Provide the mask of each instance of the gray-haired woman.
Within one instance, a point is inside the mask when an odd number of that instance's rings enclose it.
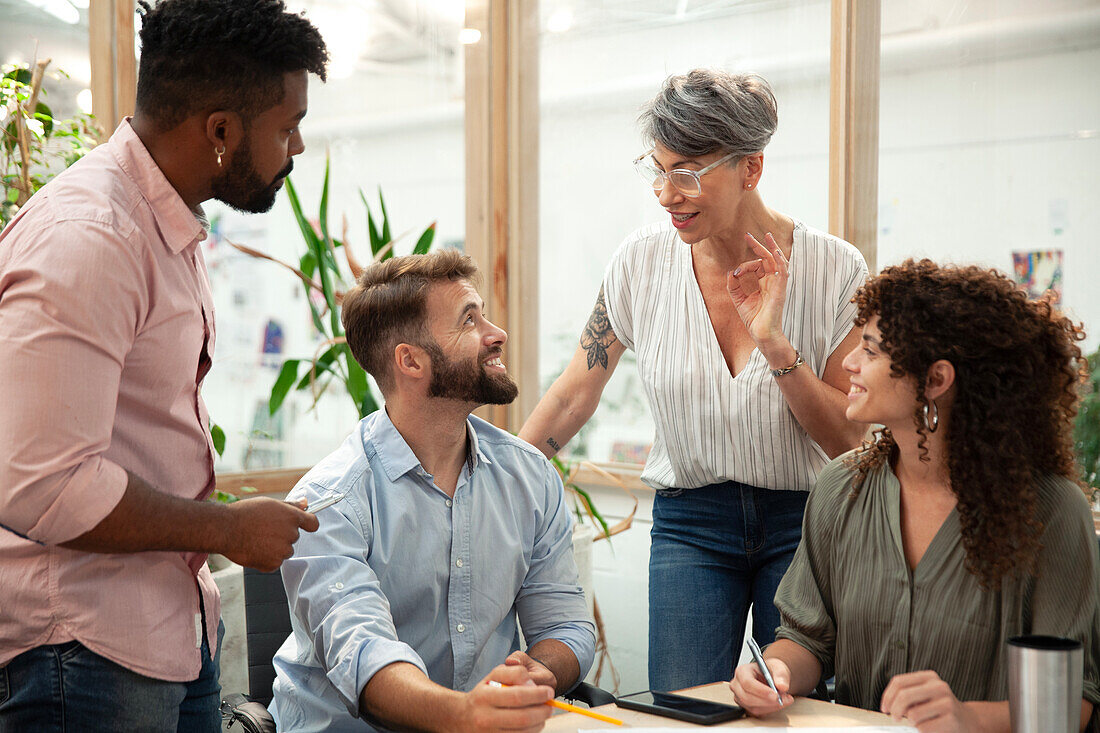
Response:
[[[860,337],[852,327],[855,311],[850,299],[867,277],[867,266],[855,247],[767,207],[760,193],[765,149],[777,125],[776,101],[769,84],[759,76],[700,69],[668,79],[640,117],[651,148],[634,162],[669,214],[668,221],[633,232],[613,255],[595,306],[572,361],[539,403],[519,434],[550,457],[590,418],[624,349],[633,348],[656,427],[655,440],[641,479],[655,488],[649,590],[649,676],[652,689],[668,690],[729,678],[738,661],[749,607],[753,608],[753,636],[762,644],[770,642],[779,623],[773,596],[798,544],[807,494],[826,461],[858,445],[864,429],[845,418],[848,377],[840,363]]]

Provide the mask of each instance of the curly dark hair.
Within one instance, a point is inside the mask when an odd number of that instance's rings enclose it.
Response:
[[[192,114],[206,110],[230,109],[239,113],[247,126],[254,116],[282,102],[284,73],[305,70],[325,80],[328,54],[320,33],[305,17],[287,12],[283,0],[163,0],[153,3],[139,0],[141,51],[136,98],[137,108],[154,120],[159,130],[170,130]]]
[[[955,369],[955,393],[946,435],[948,477],[957,502],[968,571],[977,576],[983,588],[998,588],[1003,576],[1030,571],[1040,546],[1041,524],[1035,519],[1038,476],[1056,474],[1080,483],[1073,449],[1072,428],[1079,397],[1078,387],[1088,368],[1076,343],[1084,338],[1082,328],[1057,312],[1048,297],[1033,301],[1003,274],[973,266],[942,266],[924,259],[886,268],[856,293],[857,327],[878,315],[882,350],[890,357],[894,376],[914,380],[918,395],[924,392],[928,368],[940,358],[949,361]],[[850,459],[856,474],[852,496],[857,494],[869,472],[897,455],[897,446],[889,430],[882,429]],[[921,404],[914,413],[922,461],[929,461]]]

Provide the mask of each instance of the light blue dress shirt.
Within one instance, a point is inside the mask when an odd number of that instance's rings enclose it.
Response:
[[[593,661],[595,640],[572,551],[572,522],[559,476],[542,454],[528,444],[476,417],[467,418],[468,456],[452,499],[438,489],[382,408],[362,420],[342,446],[310,471],[287,498],[312,500],[347,491],[346,499],[318,512],[319,531],[302,534],[281,570],[292,612],[293,632],[273,659],[277,673],[272,710],[282,731],[375,731],[357,715],[359,693],[378,670],[396,661],[414,664],[440,685],[467,692],[520,645],[518,619],[528,647],[548,637],[564,642],[576,655],[583,679]]]

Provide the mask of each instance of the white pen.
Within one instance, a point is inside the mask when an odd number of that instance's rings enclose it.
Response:
[[[769,669],[764,661],[760,647],[750,635],[747,642],[755,662],[764,676],[766,681],[772,690],[776,692],[778,704],[783,705],[782,697],[775,684]]]

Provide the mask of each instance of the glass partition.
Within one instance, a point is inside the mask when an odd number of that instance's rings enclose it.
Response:
[[[415,0],[315,0],[287,3],[292,10],[304,10],[324,36],[332,57],[327,85],[311,76],[308,114],[301,127],[307,150],[295,159],[291,177],[307,217],[317,220],[326,159],[329,165],[329,227],[337,239],[345,239],[361,263],[371,261],[365,197],[376,220],[381,216],[381,190],[398,254],[409,254],[422,230],[436,222],[435,247],[462,246],[465,232],[463,54],[459,38],[463,17],[462,2]],[[300,281],[288,271],[234,250],[232,241],[296,264],[306,247],[284,191],[270,213],[244,216],[212,201],[206,207],[216,227],[206,252],[217,310],[218,336],[214,365],[203,390],[211,415],[227,434],[226,452],[216,467],[220,470],[311,465],[340,444],[359,418],[351,400],[338,382],[331,384],[315,405],[310,391],[292,392],[276,417],[268,415],[267,400],[284,358],[312,359],[321,348]]]
[[[544,391],[569,361],[595,301],[605,267],[616,247],[636,228],[662,219],[666,215],[630,164],[643,150],[636,122],[640,106],[653,96],[666,76],[705,66],[759,73],[771,82],[778,100],[779,127],[765,154],[765,172],[760,187],[767,205],[823,230],[827,228],[829,109],[830,3],[825,0],[806,2],[678,2],[603,0],[588,3],[543,0],[541,6],[540,95],[540,381]],[[627,352],[606,390],[595,416],[566,447],[565,454],[605,462],[644,462],[654,431],[631,352]]]

